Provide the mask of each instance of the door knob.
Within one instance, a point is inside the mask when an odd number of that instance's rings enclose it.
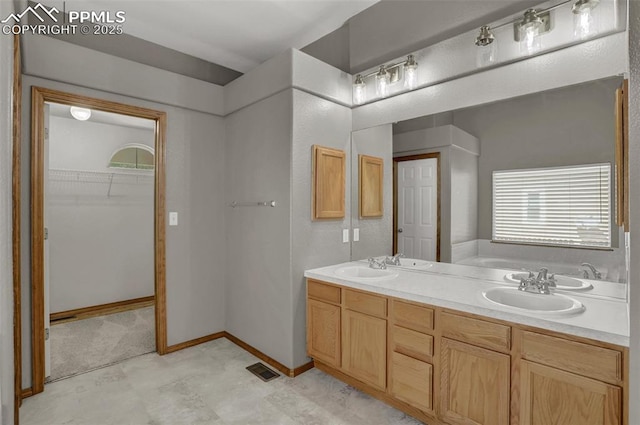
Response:
[[[398,233],[402,233],[403,231],[403,229],[402,228],[398,228]]]

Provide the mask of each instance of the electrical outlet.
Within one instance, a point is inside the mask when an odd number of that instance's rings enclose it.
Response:
[[[342,240],[343,243],[348,243],[349,241],[349,229],[343,229],[343,233]]]
[[[353,231],[353,240],[354,242],[358,242],[359,240],[359,228],[354,228]]]

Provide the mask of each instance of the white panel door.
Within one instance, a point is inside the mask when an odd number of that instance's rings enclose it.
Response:
[[[397,189],[398,202],[397,233],[397,249],[407,257],[412,258],[436,261],[437,249],[437,194],[438,178],[436,157],[424,159],[398,162]]]

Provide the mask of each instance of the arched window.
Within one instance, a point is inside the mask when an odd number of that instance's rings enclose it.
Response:
[[[130,144],[118,149],[112,156],[109,162],[109,168],[137,169],[140,170],[153,170],[155,162],[154,157],[154,149],[148,146],[139,144]]]

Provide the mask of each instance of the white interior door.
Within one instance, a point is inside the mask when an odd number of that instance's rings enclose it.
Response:
[[[49,224],[48,202],[49,184],[49,105],[45,103],[44,108],[44,123],[45,131],[44,146],[43,195],[45,236],[44,247],[44,316],[45,338],[44,348],[45,360],[45,381],[50,377],[51,371],[51,355],[49,331],[50,329],[50,265],[48,228]]]
[[[398,206],[397,229],[397,249],[407,257],[433,261],[437,261],[437,194],[438,178],[436,157],[424,159],[398,162],[397,185]]]

